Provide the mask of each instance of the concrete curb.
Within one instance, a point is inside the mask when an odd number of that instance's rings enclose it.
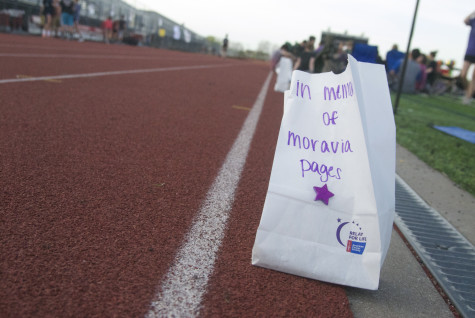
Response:
[[[381,273],[380,287],[378,291],[371,291],[353,288],[346,288],[351,308],[356,318],[361,317],[369,318],[384,317],[450,317],[454,316],[442,297],[438,292],[427,275],[397,232],[393,230],[389,251]],[[471,230],[475,224],[475,198],[465,191],[457,187],[450,179],[428,166],[403,147],[397,145],[396,156],[396,172],[417,194],[445,218],[463,235],[474,245],[475,235]]]

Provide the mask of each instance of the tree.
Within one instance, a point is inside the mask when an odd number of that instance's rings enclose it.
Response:
[[[272,44],[268,41],[260,41],[258,45],[257,51],[260,52],[267,53],[265,54],[269,54],[273,53],[271,51]]]

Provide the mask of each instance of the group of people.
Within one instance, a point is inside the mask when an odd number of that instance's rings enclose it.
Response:
[[[321,73],[323,64],[318,60],[319,54],[322,50],[323,46],[322,42],[316,50],[315,47],[315,43],[316,39],[315,36],[310,36],[308,40],[305,40],[300,43],[298,43],[293,46],[288,43],[284,44],[280,49],[273,54],[271,61],[271,66],[274,70],[280,61],[282,57],[291,59],[292,63],[292,70],[299,70],[312,73]]]
[[[83,35],[81,33],[79,27],[79,23],[81,7],[79,0],[42,0],[41,14],[44,19],[42,34],[42,37],[56,37],[60,36],[69,38],[73,38],[75,34],[77,34],[80,42],[84,41]],[[105,43],[109,43],[114,40],[122,42],[127,26],[124,15],[120,15],[120,19],[113,21],[111,15],[103,22],[102,26],[103,38]]]
[[[123,41],[124,36],[126,29],[126,22],[124,16],[125,15],[121,15],[119,20],[115,20],[115,21],[112,20],[112,16],[108,16],[108,18],[103,22],[102,27],[103,32],[104,42],[108,44],[113,40],[121,42]]]
[[[43,0],[41,8],[41,13],[44,18],[42,37],[54,37],[59,35],[71,37],[76,33],[79,35],[79,40],[82,42],[83,38],[79,30],[79,21],[81,6],[78,0]]]
[[[471,65],[475,63],[475,11],[464,19],[464,23],[471,28],[467,47],[464,58],[464,63],[459,77],[452,77],[441,69],[441,62],[435,60],[437,51],[430,52],[428,55],[421,53],[419,49],[413,49],[408,56],[407,63],[402,86],[402,92],[407,93],[422,93],[435,94],[443,92],[449,87],[454,86],[466,91],[463,97],[463,104],[470,104],[473,100],[475,96],[475,68],[474,66],[470,82],[467,78],[468,72]],[[398,51],[396,44],[388,53],[386,57],[389,83],[394,89],[402,76],[402,67],[404,59],[404,54]],[[453,68],[453,63],[448,65],[448,72]]]
[[[350,41],[339,41],[337,46],[333,47],[334,43],[325,43],[322,39],[317,46],[315,36],[310,36],[308,39],[294,45],[293,46],[288,42],[281,47],[279,51],[275,51],[271,59],[271,67],[274,69],[282,56],[291,58],[293,63],[293,70],[299,70],[311,73],[318,73],[331,71],[337,74],[342,72],[346,68],[347,62],[347,54],[351,52],[353,43]]]
[[[422,53],[416,48],[411,51],[408,57],[402,87],[402,92],[411,94],[416,93],[420,93],[435,94],[443,92],[447,88],[446,84],[440,82],[440,80],[451,82],[454,79],[448,74],[444,74],[441,68],[442,62],[435,60],[437,51],[432,51],[427,55]],[[388,82],[392,90],[397,90],[402,76],[402,68],[404,61],[404,53],[398,51],[397,45],[394,45],[392,49],[386,54],[386,67],[388,75]]]
[[[471,27],[467,48],[462,69],[460,75],[453,78],[450,73],[454,65],[453,61],[443,70],[441,61],[436,60],[437,51],[433,51],[428,54],[424,54],[418,49],[413,49],[408,56],[401,89],[403,93],[415,93],[440,94],[451,88],[457,88],[464,91],[463,104],[470,104],[475,97],[475,66],[470,81],[466,79],[471,65],[475,64],[475,11],[464,19],[464,23]],[[308,40],[303,41],[293,46],[287,43],[274,53],[271,59],[271,69],[278,72],[275,90],[283,92],[289,88],[292,70],[299,70],[311,73],[318,73],[328,71],[338,73],[346,69],[347,57],[347,52],[351,52],[352,44],[340,42],[337,50],[328,54],[322,54],[325,50],[325,43],[321,42],[315,49],[315,36],[310,36]],[[405,54],[399,51],[397,45],[394,45],[391,50],[387,52],[385,62],[378,56],[375,62],[385,65],[388,77],[388,82],[391,89],[397,90],[402,76]]]
[[[347,63],[347,54],[352,51],[352,42],[340,42],[336,48],[332,48],[332,44],[326,43],[322,40],[316,47],[316,37],[312,35],[308,39],[294,45],[287,43],[281,46],[280,50],[276,51],[271,58],[271,69],[279,72],[275,89],[277,91],[284,91],[288,89],[290,82],[291,74],[293,70],[298,70],[310,73],[319,73],[331,71],[337,74],[345,70]]]

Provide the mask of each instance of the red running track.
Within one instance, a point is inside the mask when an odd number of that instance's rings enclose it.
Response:
[[[191,226],[192,222],[239,132],[269,72],[268,64],[254,61],[224,60],[216,57],[146,48],[75,42],[0,34],[0,254],[0,317],[144,317]],[[283,95],[272,91],[273,77],[238,187],[223,241],[199,311],[201,317],[353,317],[343,287],[251,266],[251,252],[266,193],[283,106]]]

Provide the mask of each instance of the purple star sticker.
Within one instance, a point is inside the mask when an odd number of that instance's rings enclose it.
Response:
[[[317,187],[315,186],[313,187],[317,195],[316,196],[315,201],[321,200],[321,201],[327,205],[328,205],[328,202],[329,198],[333,197],[334,195],[333,193],[329,191],[326,184],[322,187]]]

